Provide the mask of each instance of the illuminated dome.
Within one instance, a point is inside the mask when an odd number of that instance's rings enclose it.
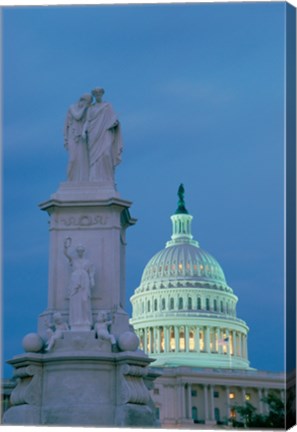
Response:
[[[217,260],[199,246],[198,242],[194,240],[191,231],[192,216],[188,212],[185,206],[183,185],[181,185],[178,192],[179,199],[177,211],[171,217],[173,228],[171,240],[167,242],[165,248],[153,256],[144,269],[140,285],[131,298],[132,308],[132,317],[131,322],[140,339],[140,345],[145,352],[156,359],[152,366],[177,365],[188,365],[206,367],[218,367],[247,369],[249,365],[247,350],[247,336],[248,328],[244,321],[236,317],[236,305],[238,299],[228,285],[223,271]]]

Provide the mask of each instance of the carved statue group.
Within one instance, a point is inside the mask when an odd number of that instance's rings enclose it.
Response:
[[[110,104],[102,101],[104,89],[100,88],[95,88],[91,93],[82,95],[78,102],[69,107],[66,118],[64,132],[64,144],[69,153],[69,159],[67,173],[68,181],[75,182],[101,182],[107,185],[114,185],[114,177],[115,167],[121,162],[122,144],[122,139],[119,121]],[[92,104],[93,97],[96,99]]]
[[[64,254],[69,263],[70,270],[70,274],[68,290],[69,300],[69,325],[64,321],[60,312],[53,313],[53,323],[49,324],[46,320],[45,324],[47,328],[47,336],[46,351],[52,350],[57,340],[63,338],[64,332],[69,330],[74,331],[89,331],[93,327],[95,332],[95,336],[100,341],[107,341],[112,345],[112,350],[116,350],[116,338],[108,331],[112,322],[108,317],[107,311],[99,311],[96,320],[93,326],[91,302],[91,290],[95,285],[95,273],[93,264],[84,256],[85,252],[85,247],[80,244],[76,246],[74,254],[69,252],[72,242],[71,237],[67,237],[64,241]]]

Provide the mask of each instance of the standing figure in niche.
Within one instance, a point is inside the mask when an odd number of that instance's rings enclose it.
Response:
[[[92,96],[89,94],[83,94],[77,103],[71,105],[67,113],[64,129],[64,146],[69,153],[69,159],[67,171],[67,177],[68,181],[81,182],[89,180],[89,162],[88,151],[86,143],[82,138],[82,132],[88,108],[91,104],[92,100]]]
[[[48,338],[46,346],[46,351],[49,351],[54,347],[56,340],[63,338],[63,332],[69,330],[69,328],[66,322],[64,322],[62,316],[60,312],[56,312],[53,316],[53,325],[49,325],[47,321],[46,322],[47,328],[48,326],[47,333]]]
[[[84,258],[85,249],[83,245],[78,245],[76,248],[77,257],[71,257],[68,251],[71,244],[71,238],[67,238],[64,243],[64,253],[69,262],[71,270],[69,293],[69,323],[72,330],[78,330],[87,331],[91,329],[92,320],[91,317],[91,288],[95,287],[94,274],[94,270],[93,266],[88,259]]]
[[[109,186],[114,186],[114,177],[115,167],[121,162],[122,144],[122,139],[121,135],[120,124],[110,104],[101,100],[105,90],[101,88],[96,88],[91,92],[95,98],[96,102],[88,109],[85,123],[83,131],[83,138],[86,140],[89,154],[89,179],[91,182],[96,181],[101,182]]]

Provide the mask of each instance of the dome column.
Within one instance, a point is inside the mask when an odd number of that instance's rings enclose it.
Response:
[[[151,352],[157,353],[158,351],[158,345],[157,332],[157,328],[155,327],[153,327],[153,340]]]
[[[205,338],[204,342],[205,346],[204,347],[204,351],[207,351],[205,352],[210,353],[210,329],[208,325],[206,328],[205,326]]]
[[[240,333],[238,334],[239,342],[238,340],[239,344],[239,356],[242,357],[242,336],[241,338],[242,334]]]
[[[222,343],[219,343],[218,346],[218,350],[219,354],[223,354],[223,347]],[[223,334],[222,329],[219,329],[219,339],[221,342],[223,338]]]
[[[165,326],[163,332],[164,330],[164,349],[166,353],[169,352],[170,343],[169,338],[170,334],[169,336],[169,327],[167,326]]]
[[[230,336],[229,329],[226,329],[226,338],[228,339],[227,346],[227,355],[230,356]]]
[[[145,353],[147,353],[148,341],[148,330],[146,326],[144,329],[144,346],[143,348]]]
[[[247,340],[247,336],[246,334],[244,340],[245,353],[245,357],[247,360],[248,356],[248,349]]]
[[[174,327],[175,343],[175,352],[179,352],[179,327],[175,326]]]
[[[233,333],[233,353],[234,357],[237,356],[237,335],[236,331],[233,330],[232,335]]]
[[[188,352],[189,352],[189,326],[187,325],[185,325],[185,351]]]

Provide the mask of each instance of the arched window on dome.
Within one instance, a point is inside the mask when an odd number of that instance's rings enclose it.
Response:
[[[181,297],[179,297],[178,302],[178,308],[179,310],[183,309],[183,298]]]
[[[200,310],[201,310],[201,299],[199,296],[197,299],[197,309]]]
[[[229,304],[227,301],[226,308],[226,313],[229,314]]]
[[[191,310],[192,310],[192,299],[190,296],[188,299],[188,309]]]
[[[148,300],[147,305],[147,312],[150,312],[151,307],[150,306],[150,300]]]
[[[141,306],[142,313],[144,313],[144,301],[143,303],[142,301]]]
[[[217,311],[217,301],[218,300],[214,299],[213,307],[215,312]]]
[[[165,298],[162,298],[161,304],[162,310],[165,310],[166,306]]]
[[[206,298],[206,310],[208,310],[209,312],[210,308],[210,302],[209,298]]]
[[[185,351],[185,331],[184,326],[180,326],[179,331],[179,351]]]
[[[169,305],[170,309],[170,310],[174,310],[174,298],[170,298],[170,307]]]
[[[157,299],[154,299],[154,311],[157,311],[158,307],[158,303]]]
[[[224,311],[224,305],[222,300],[220,303],[220,309],[223,314]]]
[[[175,352],[176,347],[175,336],[174,328],[172,325],[169,330],[170,334],[169,332],[170,336],[169,349],[171,352]]]

